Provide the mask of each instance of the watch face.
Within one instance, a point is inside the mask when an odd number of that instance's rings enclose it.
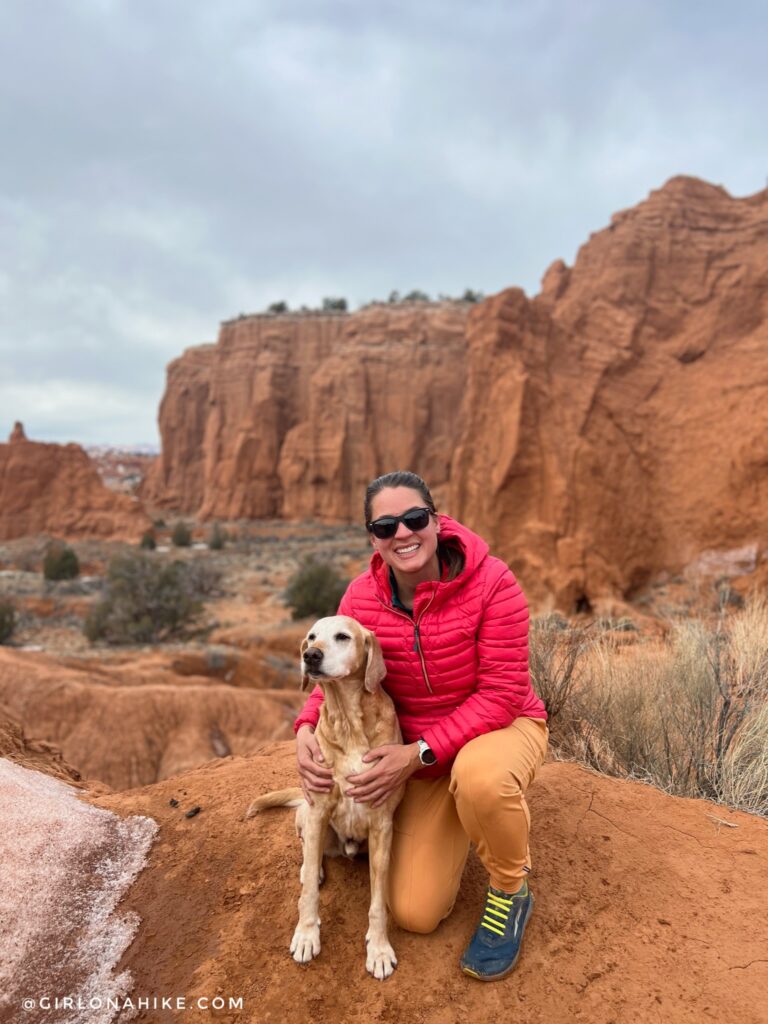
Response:
[[[419,742],[419,754],[421,763],[426,766],[430,766],[436,763],[436,756],[432,750],[428,746],[425,741],[421,740]]]

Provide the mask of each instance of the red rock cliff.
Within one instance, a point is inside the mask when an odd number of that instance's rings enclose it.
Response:
[[[223,324],[217,345],[189,350],[169,367],[167,389],[159,415],[163,452],[141,489],[143,497],[155,504],[207,518],[268,517],[272,516],[359,519],[364,486],[373,476],[393,468],[411,468],[429,478],[438,493],[445,486],[458,429],[457,413],[464,387],[466,305],[447,303],[437,305],[373,306],[351,315],[255,316]]]
[[[703,551],[765,544],[768,522],[768,190],[746,199],[733,199],[722,189],[692,178],[675,178],[637,207],[620,213],[581,249],[572,270],[558,262],[546,273],[541,294],[531,300],[514,288],[489,299],[471,313],[468,328],[468,385],[461,416],[461,436],[451,471],[451,510],[493,541],[496,551],[514,566],[531,596],[550,597],[566,609],[612,597],[629,596],[656,571],[682,569]]]
[[[83,449],[77,444],[62,445],[41,443],[27,440],[20,422],[16,424],[7,444],[0,444],[0,541],[40,533],[71,539],[88,536],[136,540],[150,523],[136,499],[110,491],[102,483],[95,467]]]

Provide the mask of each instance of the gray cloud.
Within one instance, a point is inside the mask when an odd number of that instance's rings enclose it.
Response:
[[[0,177],[0,404],[6,423],[23,417],[33,437],[127,442],[153,439],[164,364],[189,345],[214,338],[219,320],[279,299],[316,305],[324,294],[345,295],[354,303],[413,287],[456,294],[469,285],[489,292],[517,283],[533,294],[547,265],[558,256],[572,261],[578,246],[617,209],[634,204],[674,173],[696,174],[745,195],[764,187],[768,165],[764,143],[766,14],[762,2],[731,5],[596,0],[462,3],[235,2],[213,5],[196,0],[8,0],[0,10],[0,131],[5,144]]]

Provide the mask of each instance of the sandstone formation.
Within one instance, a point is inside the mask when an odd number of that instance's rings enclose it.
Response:
[[[329,520],[360,519],[363,486],[374,476],[393,468],[411,468],[429,478],[439,494],[446,484],[458,426],[457,412],[463,392],[467,304],[445,303],[401,306],[375,305],[350,315],[253,316],[223,324],[217,345],[191,349],[169,366],[167,388],[160,411],[162,453],[140,492],[149,503],[206,518],[307,517]]]
[[[112,668],[107,664],[86,665],[0,647],[0,703],[19,722],[28,737],[45,737],[83,776],[116,789],[144,785],[172,776],[220,756],[253,752],[267,740],[292,737],[292,723],[305,698],[298,690],[258,690],[228,685],[203,676],[177,675],[155,660],[154,665],[140,662],[135,668],[127,661]]]
[[[26,438],[22,425],[17,422],[7,444],[0,444],[0,540],[8,540],[44,532],[67,540],[88,536],[136,540],[151,523],[136,499],[110,491],[103,485],[94,466],[83,449],[77,444],[62,445],[30,441]]]
[[[196,513],[202,504],[205,490],[204,470],[206,461],[204,447],[207,420],[211,411],[209,397],[216,350],[216,346],[207,344],[188,349],[168,366],[166,388],[159,410],[159,421],[162,438],[162,453],[149,468],[139,490],[143,498],[156,505],[185,513]]]
[[[473,309],[468,326],[467,390],[461,416],[461,436],[451,468],[451,510],[491,540],[496,551],[514,566],[530,596],[571,610],[606,607],[615,598],[630,598],[658,571],[678,572],[709,551],[726,563],[744,549],[754,550],[753,569],[765,555],[768,526],[768,191],[735,200],[722,189],[692,178],[675,178],[637,207],[615,215],[609,227],[591,237],[570,269],[558,261],[546,273],[541,293],[531,301],[517,288],[505,291]]]
[[[509,980],[488,986],[461,975],[457,963],[478,921],[488,877],[472,852],[453,912],[431,935],[419,935],[391,927],[390,937],[399,959],[396,973],[382,985],[369,978],[364,966],[370,874],[366,860],[326,860],[326,880],[321,890],[322,951],[307,967],[295,964],[287,951],[295,924],[300,852],[291,809],[276,810],[245,822],[242,813],[255,795],[296,783],[294,744],[269,744],[253,757],[224,759],[141,790],[100,796],[93,802],[121,814],[148,815],[161,825],[148,865],[124,900],[124,909],[137,911],[143,923],[121,963],[134,977],[135,992],[243,997],[241,1012],[222,1010],[216,1016],[228,1021],[308,1021],[329,1024],[403,1020],[439,1024],[462,1020],[507,1024],[511,1020],[564,1024],[582,1020],[595,1024],[696,1024],[707,1019],[762,1024],[768,999],[768,922],[759,909],[768,869],[765,821],[702,801],[676,799],[639,783],[607,779],[568,763],[546,763],[528,794],[534,825],[532,888],[537,899],[517,969]],[[175,1015],[149,1010],[138,1014],[138,1024],[164,1024]],[[210,1020],[210,1012],[191,1007],[183,1017],[190,1024]],[[189,804],[203,807],[191,821],[182,813]]]
[[[549,268],[535,299],[511,288],[472,308],[451,305],[399,307],[374,306],[353,315],[252,317],[224,324],[217,345],[190,350],[171,367],[160,419],[164,450],[143,491],[155,503],[205,517],[310,517],[359,521],[362,488],[376,473],[410,467],[430,480],[441,506],[487,537],[494,551],[512,565],[536,607],[606,611],[635,595],[659,574],[739,561],[741,550],[754,550],[752,572],[767,560],[768,498],[768,190],[742,200],[696,178],[675,178],[636,207],[618,214],[583,246],[572,269],[559,260]]]

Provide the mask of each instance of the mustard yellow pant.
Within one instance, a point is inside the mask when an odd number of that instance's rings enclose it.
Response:
[[[546,755],[548,732],[546,721],[521,717],[506,728],[475,737],[460,750],[449,775],[435,779],[408,781],[404,797],[395,814],[390,868],[389,907],[396,924],[409,931],[429,933],[452,911],[471,842],[475,844],[479,856],[489,873],[491,885],[507,893],[517,892],[531,867],[529,844],[530,814],[524,795]]]

